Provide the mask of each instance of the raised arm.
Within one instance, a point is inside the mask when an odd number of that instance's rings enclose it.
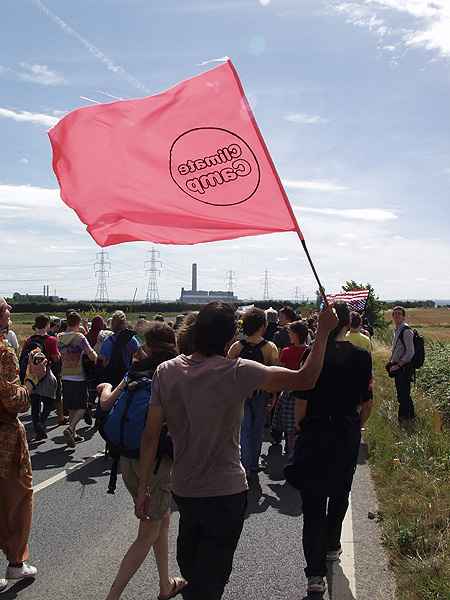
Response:
[[[100,405],[101,409],[105,411],[109,411],[114,405],[116,401],[125,387],[125,381],[122,381],[116,388],[112,389],[112,385],[108,383],[102,383],[97,386],[97,391],[99,398]]]
[[[305,363],[300,370],[296,371],[289,370],[281,367],[268,367],[266,380],[261,387],[268,392],[298,390],[307,390],[314,387],[322,369],[327,342],[329,333],[337,326],[338,322],[336,315],[331,306],[320,313],[317,334],[312,350]]]

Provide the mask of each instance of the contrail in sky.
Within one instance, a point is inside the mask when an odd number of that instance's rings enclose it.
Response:
[[[81,43],[88,51],[92,55],[105,65],[108,70],[120,75],[136,88],[148,94],[152,92],[145,85],[125,70],[122,66],[118,65],[98,48],[76,31],[62,19],[54,13],[40,0],[32,0],[33,4],[37,7],[51,20],[56,24],[68,35],[73,37]]]
[[[215,63],[225,62],[230,59],[229,58],[228,56],[223,56],[225,57],[222,57],[214,59],[202,61],[202,62],[197,65],[199,66],[204,66]]]

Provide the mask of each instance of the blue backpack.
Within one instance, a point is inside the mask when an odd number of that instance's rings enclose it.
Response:
[[[108,454],[113,458],[113,463],[107,493],[114,494],[116,486],[118,465],[120,456],[131,458],[139,458],[141,440],[146,424],[147,414],[151,396],[152,379],[135,373],[129,373],[127,377],[126,386],[110,411],[103,417],[99,426],[99,433],[106,442]],[[164,455],[173,460],[173,444],[165,424],[161,431],[154,473],[156,474]]]
[[[98,430],[107,443],[111,456],[115,457],[122,456],[129,458],[139,458],[141,439],[146,423],[148,408],[151,396],[151,379],[146,377],[134,378],[127,377],[126,386],[110,411],[103,420]]]

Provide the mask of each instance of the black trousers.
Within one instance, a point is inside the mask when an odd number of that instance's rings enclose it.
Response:
[[[343,521],[349,505],[349,493],[342,492],[338,495],[329,497],[315,493],[314,490],[301,490],[303,510],[303,548],[307,566],[305,570],[306,577],[319,576],[325,576],[327,572],[326,559],[326,552],[340,549],[340,541]]]
[[[411,388],[412,372],[408,367],[404,367],[398,371],[395,376],[395,381],[398,403],[399,403],[398,416],[399,421],[415,418],[415,410],[411,395]]]
[[[33,425],[35,433],[45,432],[45,424],[50,413],[53,410],[55,401],[54,399],[43,396],[36,394],[31,394],[31,413]]]
[[[174,496],[180,513],[179,530],[177,544],[177,559],[182,575],[189,583],[182,593],[184,600],[220,600],[232,571],[234,554],[242,531],[247,505],[247,491],[236,495],[201,498],[193,498]]]

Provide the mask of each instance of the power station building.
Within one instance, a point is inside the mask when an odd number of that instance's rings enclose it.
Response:
[[[198,290],[198,272],[197,265],[195,262],[192,266],[192,290],[187,290],[183,287],[181,291],[180,301],[187,304],[206,304],[213,301],[222,301],[232,303],[238,302],[238,299],[232,291],[212,291]]]

